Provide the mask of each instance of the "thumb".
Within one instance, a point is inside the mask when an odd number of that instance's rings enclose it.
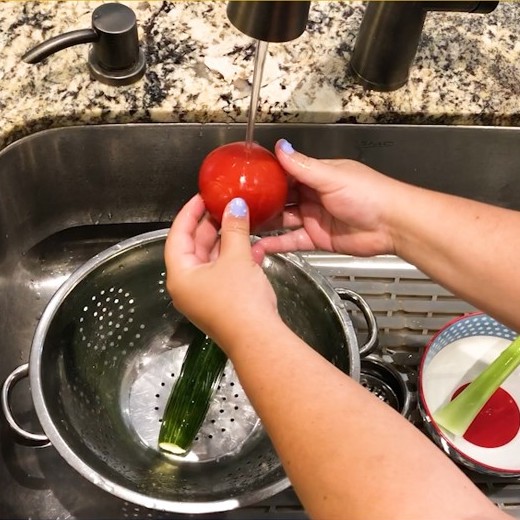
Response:
[[[246,201],[241,198],[233,198],[227,205],[223,215],[221,229],[221,242],[220,251],[221,255],[246,255],[251,256],[249,210]]]
[[[287,173],[300,182],[314,189],[323,189],[325,180],[330,178],[334,179],[337,175],[337,170],[332,166],[321,160],[310,157],[296,151],[288,141],[281,139],[276,143],[275,152],[278,160]]]

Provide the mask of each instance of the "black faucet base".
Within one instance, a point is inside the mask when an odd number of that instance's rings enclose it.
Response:
[[[407,82],[411,65],[415,57],[428,11],[452,11],[472,13],[489,13],[497,7],[499,1],[387,1],[383,2],[371,1],[367,5],[350,63],[350,69],[358,83],[368,89],[379,91],[393,91],[403,86]]]

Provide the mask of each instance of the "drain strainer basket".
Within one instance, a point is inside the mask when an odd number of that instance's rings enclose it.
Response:
[[[392,366],[387,362],[376,356],[367,356],[361,360],[361,368],[360,383],[379,399],[393,408],[404,416],[408,416],[410,410],[411,394],[406,382],[401,374]]]

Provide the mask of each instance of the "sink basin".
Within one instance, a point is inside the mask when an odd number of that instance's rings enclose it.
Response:
[[[167,227],[178,209],[197,190],[197,171],[203,157],[217,145],[245,138],[245,125],[143,124],[72,127],[45,131],[16,142],[0,153],[0,322],[1,382],[17,366],[28,361],[32,336],[41,313],[54,292],[73,270],[100,251],[119,241],[146,231]],[[366,163],[397,178],[423,186],[520,210],[520,128],[341,125],[300,125],[274,124],[257,126],[256,140],[271,149],[278,138],[285,137],[298,149],[318,157],[350,157]],[[178,518],[182,516],[145,510],[115,498],[87,482],[65,463],[52,447],[36,449],[24,445],[11,432],[2,416],[0,422],[0,519],[51,518]],[[211,516],[215,518],[305,518],[294,493],[290,490],[266,503],[243,510]],[[416,308],[401,309],[398,338],[417,353],[435,327],[466,308],[464,302],[457,302],[447,310],[441,310],[439,321],[422,329],[422,334],[406,335]],[[14,388],[12,399],[17,419],[28,428],[38,430],[25,380]],[[349,274],[337,256],[308,256],[335,283],[339,280],[348,285]],[[383,275],[376,277],[380,283],[393,283],[388,271],[394,269],[385,264]],[[498,501],[498,492],[507,486],[488,484],[486,490]],[[359,281],[358,292],[374,296],[373,286]],[[425,278],[401,264],[394,265],[416,280]],[[395,353],[396,349],[383,337],[381,343],[387,354]],[[382,307],[378,310],[383,322],[390,314]],[[382,325],[382,335],[393,333],[389,325]],[[508,492],[514,502],[515,489],[513,483]],[[436,287],[435,294],[446,294]],[[373,297],[376,308],[380,299]]]

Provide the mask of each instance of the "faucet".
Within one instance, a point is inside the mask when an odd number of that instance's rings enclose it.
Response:
[[[301,35],[306,27],[310,5],[310,1],[276,1],[270,0],[264,1],[230,0],[227,6],[227,15],[230,22],[239,30],[246,35],[256,40],[270,42],[286,42],[295,39]]]
[[[498,1],[470,1],[422,0],[416,1],[386,0],[368,2],[351,58],[349,68],[356,81],[367,89],[382,91],[391,91],[399,89],[407,82],[410,68],[417,50],[426,16],[429,11],[446,11],[488,14],[496,8]],[[231,23],[243,33],[257,40],[272,42],[286,42],[301,36],[307,23],[310,5],[310,1],[243,1],[230,0],[227,6],[227,16]]]
[[[410,68],[416,53],[424,24],[428,11],[448,11],[474,13],[489,13],[497,7],[499,1],[449,1],[428,0],[424,1],[372,1],[368,2],[354,48],[350,63],[350,69],[358,83],[371,90],[382,91],[391,91],[399,89],[407,82]]]

